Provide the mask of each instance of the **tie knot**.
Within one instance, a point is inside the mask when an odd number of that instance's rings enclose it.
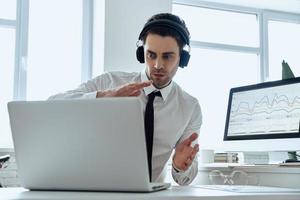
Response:
[[[155,92],[150,92],[152,93],[148,94],[149,100],[150,98],[153,99],[157,96],[161,97],[162,96],[160,91],[153,91]]]

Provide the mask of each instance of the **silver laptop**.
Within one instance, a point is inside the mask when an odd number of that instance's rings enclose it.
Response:
[[[140,101],[132,96],[122,98],[107,98],[91,100],[70,100],[19,102],[8,102],[8,108],[19,176],[22,186],[29,189],[38,190],[80,190],[148,192],[169,188],[170,183],[150,183],[149,178],[142,107]]]

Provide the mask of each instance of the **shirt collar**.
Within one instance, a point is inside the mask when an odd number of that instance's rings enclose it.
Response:
[[[173,81],[171,81],[171,83],[167,86],[161,89],[158,89],[153,86],[153,84],[149,85],[151,86],[146,87],[143,89],[145,93],[146,96],[152,92],[155,91],[160,91],[162,95],[163,100],[165,101],[167,98],[167,97],[170,93],[173,86]],[[144,69],[141,73],[141,80],[142,82],[147,81],[149,80],[147,75],[146,74],[145,70]]]

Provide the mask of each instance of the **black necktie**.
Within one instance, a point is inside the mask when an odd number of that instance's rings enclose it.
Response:
[[[154,114],[153,103],[155,96],[160,96],[161,98],[161,92],[159,91],[155,92],[153,92],[148,95],[148,101],[146,106],[145,115],[144,125],[145,127],[145,132],[147,148],[148,165],[150,182],[151,182],[152,178],[152,157],[153,141],[154,123]]]

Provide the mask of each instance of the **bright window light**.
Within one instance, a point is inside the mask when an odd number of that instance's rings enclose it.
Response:
[[[272,80],[278,80],[282,78],[282,67],[281,65],[283,60],[287,61],[295,76],[300,76],[300,60],[299,56],[300,48],[300,42],[299,38],[300,34],[300,24],[275,21],[269,21],[269,72],[270,70],[269,79]]]
[[[203,124],[201,128],[201,132],[199,141],[202,148],[215,148],[217,149],[222,142],[223,138],[228,98],[230,88],[244,85],[257,83],[259,81],[258,56],[254,54],[247,54],[235,52],[201,49],[193,48],[192,50],[190,63],[186,69],[179,69],[176,75],[175,80],[183,89],[198,99],[199,102],[202,109],[203,119]],[[201,141],[206,141],[202,143]]]
[[[52,95],[75,87],[80,84],[81,80],[82,33],[82,0],[63,0],[65,1],[56,0],[48,1],[32,0],[30,1],[29,24],[28,55],[27,86],[27,100],[33,100],[46,99]]]
[[[11,147],[13,146],[11,137],[10,132],[9,120],[7,108],[7,102],[12,101],[13,99],[13,92],[14,76],[14,72],[15,40],[15,29],[1,28],[0,26],[0,85],[0,147]]]
[[[16,0],[0,0],[0,19],[6,19],[15,20],[16,18]]]
[[[198,99],[202,109],[203,119],[199,140],[201,148],[220,149],[223,141],[229,91],[233,87],[256,83],[260,81],[259,56],[253,53],[240,52],[240,50],[230,51],[221,48],[219,49],[206,49],[199,46],[192,46],[191,57],[190,63],[186,69],[179,69],[175,79],[183,89]],[[259,47],[258,22],[255,14],[248,14],[216,10],[212,9],[173,4],[173,12],[184,19],[190,31],[192,41],[211,42],[217,45],[224,44],[229,44],[235,46]]]
[[[192,40],[217,43],[238,45],[242,46],[257,47],[259,46],[259,41],[258,22],[256,14],[248,14],[217,10],[198,7],[173,4],[173,13],[178,15],[184,19],[190,31]]]

